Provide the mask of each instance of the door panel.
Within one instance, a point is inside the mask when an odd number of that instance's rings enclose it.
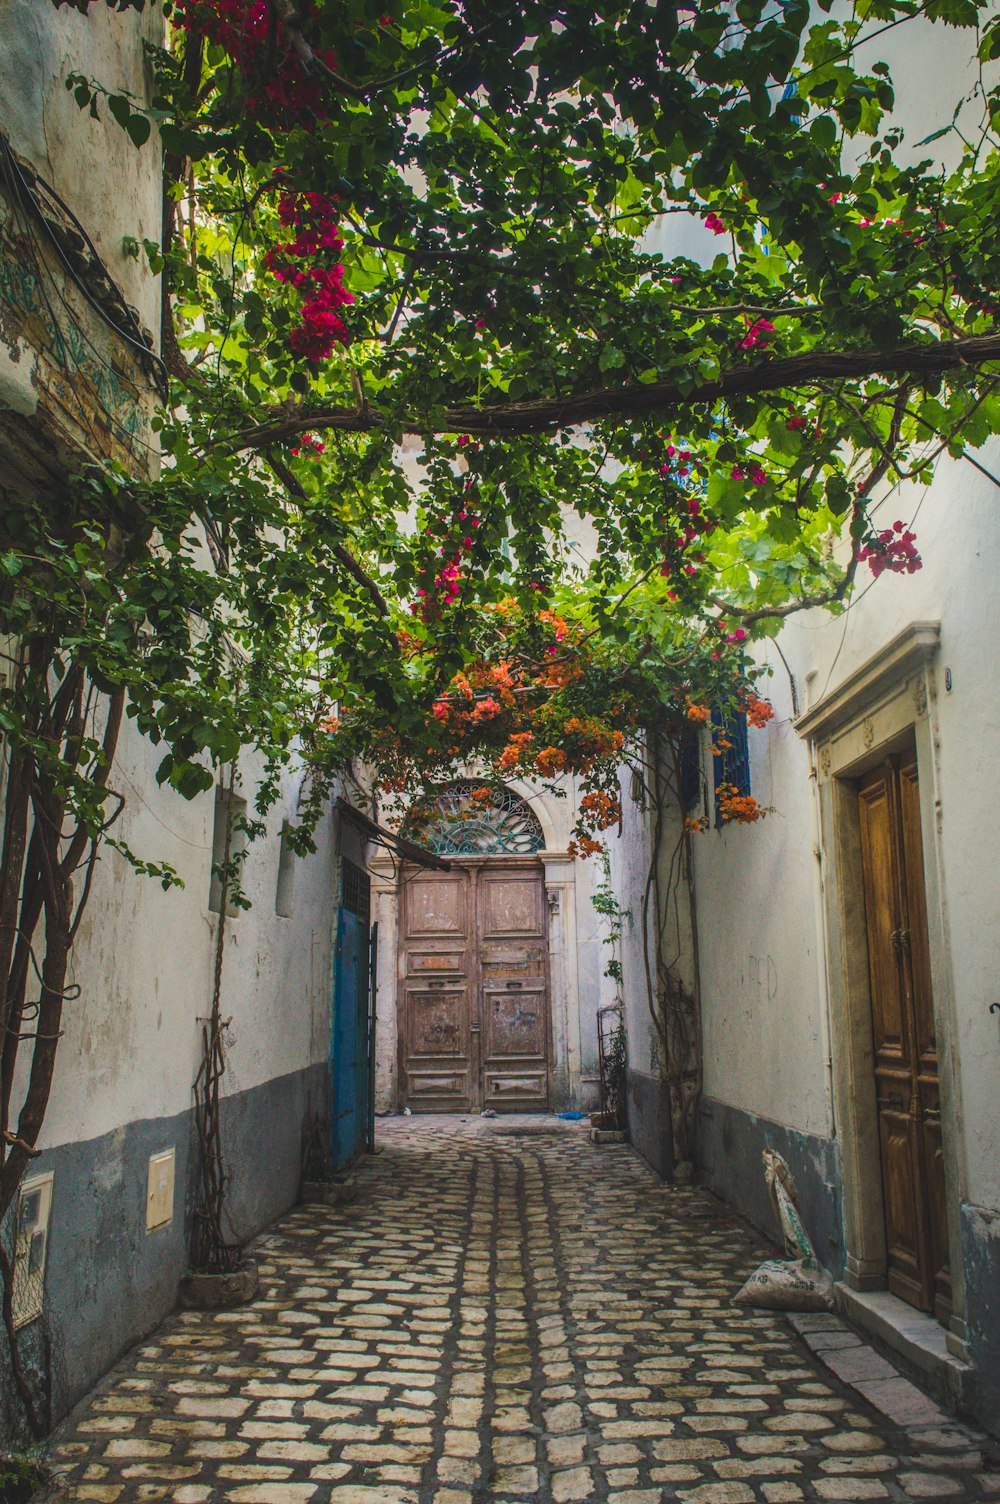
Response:
[[[931,988],[916,759],[912,752],[891,758],[863,779],[858,790],[873,1025],[874,1060],[890,1290],[920,1309],[933,1310],[945,1320],[950,1309],[943,1156],[941,1150],[937,1060]]]
[[[412,878],[407,885],[407,935],[412,937],[438,935],[457,935],[465,942],[467,877],[463,874],[457,877],[445,876],[424,876]]]
[[[538,865],[520,866],[507,862],[495,866],[475,863],[448,875],[426,874],[407,876],[403,884],[401,1063],[404,1102],[416,1111],[470,1111],[486,1105],[501,1111],[542,1111],[548,1106],[548,996],[543,873]]]
[[[481,933],[484,940],[502,936],[537,936],[541,934],[541,883],[538,876],[507,876],[483,871],[481,885]]]
[[[872,1005],[875,1029],[876,1069],[903,1068],[908,1080],[910,1048],[900,968],[892,937],[900,928],[900,881],[895,833],[898,818],[892,769],[886,764],[864,782],[859,795]]]
[[[941,1123],[938,1055],[933,1004],[917,768],[914,756],[902,758],[899,769],[900,807],[907,924],[905,955],[912,998],[917,1069],[916,1079],[918,1116],[922,1135],[921,1145],[928,1200],[928,1254],[933,1308],[938,1319],[946,1324],[951,1314],[951,1280],[947,1234],[947,1205]]]
[[[469,945],[466,930],[469,914],[469,873],[453,874],[406,874],[403,884],[401,1058],[404,1100],[415,1111],[469,1111],[475,1102],[473,1035],[470,1025]]]
[[[544,1111],[547,1107],[548,1015],[547,954],[544,926],[544,886],[541,870],[484,869],[479,873],[479,902],[483,1061],[483,1101],[500,1111]]]

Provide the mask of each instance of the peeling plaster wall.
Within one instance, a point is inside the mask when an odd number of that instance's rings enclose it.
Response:
[[[175,1303],[178,1281],[186,1269],[198,1172],[192,1113],[192,1085],[201,1059],[201,1028],[211,1006],[217,917],[208,910],[214,801],[211,790],[189,803],[154,784],[158,753],[126,724],[112,781],[128,798],[117,832],[141,858],[171,862],[186,885],[166,892],[152,879],[136,876],[117,853],[105,848],[72,957],[69,980],[82,990],[66,1009],[50,1104],[30,1173],[55,1172],[43,1322],[53,1343],[52,1402],[56,1421],[129,1345],[150,1330]],[[250,846],[243,881],[253,908],[228,918],[221,1004],[227,1028],[227,1071],[222,1083],[224,1150],[231,1179],[228,1208],[234,1235],[245,1239],[289,1208],[297,1196],[305,1119],[328,1105],[332,991],[332,956],[339,885],[339,823],[327,815],[317,832],[317,853],[297,859],[291,916],[274,912],[282,819],[294,819],[300,778],[288,772],[265,836]],[[175,1150],[175,1189],[171,1224],[149,1234],[145,1224],[147,1174],[150,1155]],[[245,758],[241,787],[250,804],[259,769]],[[355,860],[363,856],[345,830],[344,847]]]
[[[142,860],[168,862],[184,884],[166,891],[105,844],[71,959],[67,1005],[48,1112],[30,1173],[54,1173],[43,1326],[53,1343],[52,1418],[57,1419],[130,1343],[157,1324],[173,1303],[187,1260],[197,1178],[191,1090],[201,1059],[201,1025],[211,1009],[218,916],[209,911],[215,790],[188,802],[155,782],[161,755],[125,720],[111,781],[127,802],[114,832]],[[227,918],[221,1007],[228,1024],[223,1116],[233,1234],[245,1238],[288,1208],[297,1195],[305,1117],[328,1102],[333,946],[339,884],[340,834],[330,815],[319,825],[316,854],[294,860],[293,898],[287,918],[275,912],[282,821],[295,819],[302,772],[287,769],[264,836],[251,844],[242,877],[252,907]],[[152,82],[141,44],[162,39],[162,14],[152,5],[141,15],[96,4],[87,17],[44,0],[0,0],[0,96],[10,145],[62,196],[93,240],[112,278],[158,344],[160,285],[144,263],[124,254],[122,237],[161,239],[161,151],[155,137],[138,151],[100,103],[100,121],[80,110],[63,82],[70,70],[147,100]],[[60,335],[76,330],[63,362],[52,360],[53,332],[34,306],[26,278],[5,280],[0,312],[9,320],[23,315],[21,345],[1,344],[0,393],[4,404],[28,417],[27,437],[65,440],[69,455],[53,455],[50,471],[57,484],[81,446],[73,415],[94,403],[93,368],[110,383],[124,352],[76,288],[43,267],[39,273]],[[173,1212],[169,1225],[146,1232],[148,1158],[170,1148],[176,1152]],[[4,425],[0,455],[0,494],[19,471],[18,429]],[[250,756],[241,762],[241,790],[251,808],[262,765]],[[363,858],[352,833],[344,833],[344,849]],[[15,1111],[26,1085],[15,1081]],[[142,468],[141,443],[131,458]]]
[[[0,0],[0,98],[3,102],[2,126],[14,147],[63,197],[88,231],[116,283],[139,314],[141,324],[158,336],[160,285],[144,262],[124,255],[122,238],[161,240],[161,186],[160,149],[155,130],[144,148],[136,149],[101,103],[99,122],[79,107],[64,83],[68,73],[78,72],[116,92],[126,91],[139,99],[150,99],[152,76],[141,44],[162,42],[164,19],[156,6],[148,6],[142,14],[93,5],[89,15],[38,0]]]
[[[211,1004],[218,916],[208,909],[215,795],[210,791],[189,802],[155,786],[158,751],[127,728],[116,763],[116,777],[128,803],[118,826],[120,837],[143,859],[169,861],[185,884],[165,892],[154,879],[136,877],[120,855],[105,848],[71,959],[70,980],[82,986],[81,1002],[69,1007],[43,1139],[45,1145],[98,1136],[134,1119],[171,1116],[188,1107],[200,1055],[200,1024]],[[299,780],[289,773],[277,807],[268,817],[268,835],[250,845],[243,882],[252,907],[227,918],[221,1007],[232,1020],[225,1093],[241,1092],[326,1059],[329,1049],[331,954],[337,887],[334,821],[328,817],[320,828],[316,855],[297,859],[292,916],[278,917],[275,905],[282,819],[294,820]],[[247,759],[240,786],[250,805],[258,772]]]

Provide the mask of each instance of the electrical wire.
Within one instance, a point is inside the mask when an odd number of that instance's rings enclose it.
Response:
[[[0,150],[3,154],[8,172],[15,182],[23,207],[26,202],[41,224],[44,232],[73,281],[97,315],[127,343],[131,345],[159,369],[163,383],[167,382],[169,374],[163,360],[151,350],[142,337],[141,329],[106,267],[86,229],[54,188],[36,173],[36,179],[59,207],[64,211],[80,235],[116,296],[131,328],[123,328],[94,297],[66,254],[61,243],[23,173],[6,134],[0,130]]]
[[[113,375],[117,373],[80,324],[51,271],[39,253],[39,242],[32,228],[32,216],[24,206],[17,183],[10,179],[8,160],[4,156],[2,163],[15,199],[14,208],[20,219],[24,232],[31,244],[35,281],[56,335],[61,339],[60,321],[45,285],[45,278],[49,281],[63,309],[84,343],[101,366]],[[156,453],[156,447],[128,429],[109,408],[105,407],[108,423],[127,447],[141,446],[151,454]],[[71,384],[84,427],[96,443],[99,439],[98,429],[94,426],[92,408],[86,404]],[[116,325],[112,323],[111,327],[119,332]],[[147,348],[146,353],[155,359]],[[0,135],[0,147],[4,141]]]

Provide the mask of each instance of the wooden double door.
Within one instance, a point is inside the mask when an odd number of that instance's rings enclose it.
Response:
[[[415,1112],[544,1111],[548,1108],[549,1006],[544,878],[541,863],[497,858],[491,862],[455,861],[447,874],[404,869],[400,940],[400,1070],[403,1103]]]
[[[917,762],[912,748],[890,757],[862,779],[858,789],[873,1024],[874,1057],[889,1289],[900,1298],[946,1322],[952,1311],[937,1045],[931,984]]]

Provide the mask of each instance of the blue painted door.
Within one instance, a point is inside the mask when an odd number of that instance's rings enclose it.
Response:
[[[369,937],[367,920],[341,907],[338,916],[338,934],[335,963],[333,1026],[331,1046],[332,1106],[332,1162],[335,1170],[347,1168],[363,1150],[367,1123],[368,1033],[367,1024],[369,1005],[368,973],[369,965]]]

